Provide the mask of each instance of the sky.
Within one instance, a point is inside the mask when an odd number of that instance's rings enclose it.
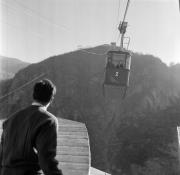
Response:
[[[21,60],[32,63],[41,61],[51,56],[57,55],[75,50],[81,47],[92,47],[103,44],[109,44],[112,42],[117,42],[117,45],[120,45],[118,26],[123,17],[127,1],[128,0],[0,0],[0,55],[21,59]],[[130,38],[129,50],[146,54],[151,54],[158,57],[165,63],[180,63],[180,15],[178,2],[180,0],[130,0],[130,3],[126,18],[128,24],[126,36]]]

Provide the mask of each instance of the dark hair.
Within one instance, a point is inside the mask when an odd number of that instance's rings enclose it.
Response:
[[[33,96],[34,100],[35,100],[40,103],[42,104],[46,104],[49,103],[55,94],[56,92],[56,88],[54,84],[49,80],[47,79],[43,79],[45,80],[42,80],[36,83],[34,86]]]

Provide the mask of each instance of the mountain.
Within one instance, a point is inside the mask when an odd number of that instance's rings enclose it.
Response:
[[[21,69],[24,68],[30,64],[25,62],[24,62],[20,60],[13,58],[6,57],[4,56],[0,56],[0,81],[3,80],[7,79],[12,78],[15,74],[16,73]]]
[[[18,72],[12,80],[5,83],[1,96],[9,92],[12,92],[17,89],[16,93],[12,93],[6,98],[1,99],[0,104],[0,117],[4,118],[16,111],[30,104],[32,100],[32,88],[36,79],[49,78],[57,85],[57,93],[54,101],[49,110],[58,117],[84,122],[87,126],[90,139],[92,158],[92,166],[110,173],[114,175],[118,174],[133,175],[131,174],[154,175],[162,175],[166,172],[170,172],[170,174],[179,174],[178,163],[178,158],[177,133],[176,128],[179,124],[179,120],[178,116],[180,113],[178,104],[180,104],[180,81],[178,77],[178,73],[180,69],[178,65],[169,67],[160,60],[152,55],[145,55],[137,53],[132,53],[132,61],[130,81],[130,85],[128,89],[126,98],[122,100],[122,89],[111,87],[105,87],[105,97],[103,96],[102,87],[104,77],[106,58],[106,52],[110,49],[110,45],[103,45],[97,47],[79,50],[61,55],[51,57],[39,63],[32,64]]]

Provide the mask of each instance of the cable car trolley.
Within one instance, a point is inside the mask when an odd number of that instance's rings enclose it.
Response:
[[[128,0],[127,3],[124,15],[123,21],[121,22],[120,23],[118,28],[121,36],[121,40],[120,47],[111,48],[113,49],[109,51],[108,50],[107,56],[106,69],[104,82],[103,87],[103,93],[105,96],[105,85],[107,85],[116,86],[120,88],[125,92],[123,92],[123,96],[124,98],[126,96],[126,92],[129,85],[130,70],[131,62],[131,55],[129,51],[128,50],[129,43],[130,41],[130,37],[128,44],[127,49],[124,48],[124,36],[126,32],[127,24],[128,24],[125,20],[125,19],[127,12],[129,6],[130,0]]]

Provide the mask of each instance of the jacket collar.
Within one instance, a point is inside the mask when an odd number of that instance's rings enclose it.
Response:
[[[42,105],[42,104],[37,102],[33,102],[32,105],[35,106],[41,107],[43,110],[47,110],[47,106]]]

